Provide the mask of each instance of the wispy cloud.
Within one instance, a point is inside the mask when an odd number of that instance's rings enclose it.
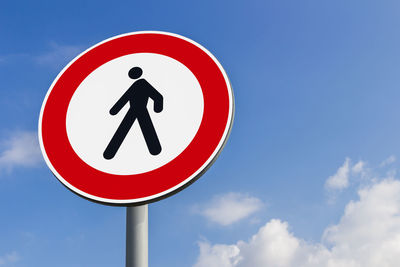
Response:
[[[37,133],[30,131],[20,131],[22,132],[17,132],[8,138],[0,142],[2,149],[0,153],[0,170],[5,170],[10,171],[16,167],[32,167],[36,166],[41,162],[42,158],[38,142]]]
[[[225,226],[229,225],[244,219],[248,217],[253,214],[260,209],[263,205],[262,201],[257,198],[249,196],[245,194],[239,193],[235,193],[231,192],[223,195],[216,196],[208,203],[199,207],[196,207],[197,212],[206,217],[209,221]]]
[[[59,69],[66,65],[70,61],[80,53],[84,50],[85,46],[81,45],[74,45],[60,44],[56,42],[50,42],[47,51],[38,54],[16,53],[12,54],[0,55],[0,63],[5,64],[18,62],[22,61],[27,62],[27,61],[42,66],[46,66],[52,68]]]
[[[400,266],[400,180],[392,178],[381,178],[358,190],[358,199],[348,203],[340,220],[337,224],[326,228],[320,242],[310,242],[298,237],[290,231],[289,223],[278,219],[273,219],[269,221],[254,235],[247,241],[239,241],[233,244],[212,244],[207,241],[199,242],[200,252],[194,267],[262,267],[266,266],[295,267],[299,266],[306,267],[336,266],[347,267],[361,266],[366,267],[374,267],[378,266],[393,267]]]
[[[3,256],[0,256],[0,266],[6,266],[11,263],[15,263],[15,262],[19,261],[20,258],[17,252],[15,251],[8,253]]]
[[[355,174],[361,174],[365,172],[365,168],[366,164],[364,161],[361,160],[359,161],[355,164],[352,167],[352,173]]]
[[[396,157],[393,155],[392,155],[386,159],[385,160],[381,162],[380,167],[384,167],[390,165],[396,161]]]
[[[348,187],[349,183],[350,163],[350,159],[346,157],[345,161],[341,167],[337,170],[335,174],[331,176],[326,180],[326,185],[325,183],[326,188],[331,189],[342,189]]]
[[[77,45],[64,45],[53,42],[51,42],[49,51],[34,57],[35,62],[41,65],[45,65],[56,68],[60,68],[67,64],[70,61],[81,52],[83,51],[83,46]]]
[[[32,60],[32,56],[27,55],[29,54],[21,53],[14,53],[12,54],[6,54],[0,55],[0,64],[5,64],[14,62],[18,62],[22,60],[23,61],[30,61]]]

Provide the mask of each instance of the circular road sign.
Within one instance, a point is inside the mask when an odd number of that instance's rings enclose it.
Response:
[[[62,184],[82,197],[98,202],[115,205],[137,205],[152,202],[166,197],[181,190],[199,178],[215,160],[227,140],[232,125],[234,110],[233,93],[227,76],[221,65],[211,53],[199,44],[185,37],[170,33],[150,31],[152,32],[134,32],[113,37],[95,45],[82,53],[69,63],[56,78],[49,89],[42,105],[39,121],[39,142],[47,165]]]

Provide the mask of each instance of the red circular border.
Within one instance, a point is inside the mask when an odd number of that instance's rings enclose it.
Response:
[[[115,38],[104,42],[88,50],[72,62],[56,80],[50,89],[42,111],[41,136],[43,148],[51,165],[62,178],[73,187],[85,193],[98,198],[120,201],[127,200],[132,200],[151,197],[164,192],[178,185],[190,177],[204,165],[217,148],[230,121],[230,101],[228,84],[218,64],[203,49],[184,39],[171,35],[159,33],[133,33]],[[69,103],[75,91],[84,79],[97,68],[111,60],[126,55],[136,53],[155,53],[168,56],[180,62],[190,69],[197,79],[202,89],[204,100],[204,112],[201,124],[197,133],[192,141],[184,151],[174,159],[160,168],[144,173],[132,175],[118,175],[106,173],[93,168],[84,162],[75,152],[69,142],[66,129],[66,116]]]

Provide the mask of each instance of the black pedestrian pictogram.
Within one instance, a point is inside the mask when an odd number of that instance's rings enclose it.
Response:
[[[136,119],[137,119],[149,151],[153,155],[158,155],[162,149],[156,132],[147,109],[147,104],[150,97],[154,102],[154,111],[158,113],[163,110],[163,96],[149,83],[145,79],[139,79],[141,76],[143,72],[140,67],[133,67],[128,74],[131,79],[138,79],[140,80],[135,81],[131,86],[114,105],[110,110],[110,115],[115,115],[129,102],[130,107],[127,113],[118,128],[104,152],[102,156],[106,159],[112,159],[115,155],[120,147],[126,136]]]

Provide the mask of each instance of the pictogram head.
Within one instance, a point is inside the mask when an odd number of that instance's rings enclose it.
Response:
[[[130,69],[128,74],[131,79],[137,79],[141,76],[143,72],[141,68],[139,67],[134,67]]]

